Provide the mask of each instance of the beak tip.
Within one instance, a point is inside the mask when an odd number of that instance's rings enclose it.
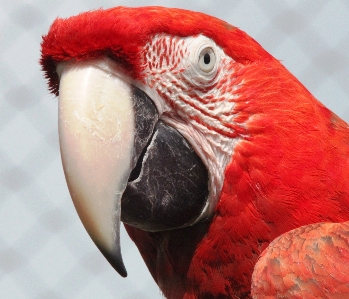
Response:
[[[126,268],[124,273],[117,272],[124,278],[128,277],[127,276],[127,273]]]
[[[121,258],[121,260],[116,260],[110,261],[108,258],[108,260],[116,271],[120,274],[119,275],[123,277],[124,278],[128,276],[127,271]]]
[[[118,263],[114,263],[113,266],[116,271],[124,278],[128,276],[127,271],[122,260]]]
[[[123,277],[123,278],[127,277],[127,271],[123,262],[122,256],[121,255],[121,251],[116,251],[116,253],[111,253],[107,250],[104,249],[97,245],[97,246],[104,256],[115,270],[119,273],[119,275]]]

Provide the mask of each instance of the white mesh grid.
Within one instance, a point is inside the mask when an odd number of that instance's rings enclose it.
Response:
[[[349,2],[345,0],[339,1],[258,1],[208,1],[121,1],[64,0],[60,1],[35,0],[2,1],[0,8],[0,216],[0,298],[41,298],[105,298],[129,299],[148,298],[162,298],[136,249],[123,230],[122,237],[122,250],[129,276],[123,280],[101,255],[86,233],[76,214],[68,193],[60,161],[57,131],[57,100],[49,94],[38,63],[41,35],[46,33],[56,16],[67,17],[89,9],[122,5],[136,6],[145,5],[165,5],[201,11],[223,19],[247,32],[258,41],[272,54],[283,62],[317,98],[348,122],[349,116]]]

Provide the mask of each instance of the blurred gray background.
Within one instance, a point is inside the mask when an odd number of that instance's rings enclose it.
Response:
[[[122,250],[129,276],[125,279],[121,278],[102,256],[88,236],[79,220],[69,196],[61,166],[57,130],[57,99],[48,93],[38,62],[40,53],[41,36],[47,33],[49,26],[57,16],[66,17],[84,11],[102,7],[107,8],[119,5],[139,6],[144,5],[161,5],[196,10],[219,17],[244,30],[261,43],[272,55],[281,60],[286,66],[318,99],[348,122],[349,116],[349,1],[290,1],[255,1],[249,0],[237,1],[121,1],[63,0],[59,1],[37,0],[2,0],[0,7],[0,205],[0,298],[51,298],[96,298],[139,299],[161,298],[161,295],[141,259],[137,250],[123,230],[122,237]]]

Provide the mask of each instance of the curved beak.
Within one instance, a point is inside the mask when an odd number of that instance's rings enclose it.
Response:
[[[97,246],[117,271],[123,276],[128,276],[121,257],[119,234],[121,211],[121,197],[126,187],[131,170],[131,161],[133,153],[134,139],[134,117],[131,86],[112,73],[100,66],[99,62],[86,62],[68,63],[62,66],[60,83],[59,110],[59,135],[62,160],[65,174],[71,196],[82,223]]]
[[[135,227],[148,231],[161,231],[191,225],[199,219],[207,203],[208,189],[208,175],[206,167],[193,149],[179,132],[159,119],[157,110],[152,100],[141,90],[124,81],[114,62],[106,59],[64,63],[58,66],[57,71],[60,75],[59,102],[59,133],[62,162],[69,190],[80,219],[94,242],[110,263],[121,276],[127,276],[120,249],[120,220]]]

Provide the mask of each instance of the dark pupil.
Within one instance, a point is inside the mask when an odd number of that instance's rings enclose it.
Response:
[[[210,54],[208,53],[207,52],[204,56],[204,62],[205,64],[209,64],[210,62]]]

